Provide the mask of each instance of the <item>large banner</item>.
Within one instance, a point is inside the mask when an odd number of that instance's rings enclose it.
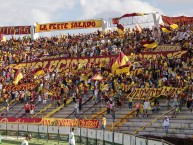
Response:
[[[177,24],[178,23],[185,23],[183,24],[192,23],[193,21],[193,17],[180,16],[178,17],[173,17],[163,16],[162,14],[162,18],[163,22],[168,24],[173,23]]]
[[[154,52],[158,52],[167,51],[181,51],[181,47],[177,45],[161,45],[157,46],[154,50]]]
[[[16,118],[5,118],[1,117],[0,119],[0,123],[1,122],[5,123],[3,122],[16,123],[23,123],[36,124],[50,126],[56,125],[57,126],[74,127],[92,128],[98,128],[99,126],[99,120],[87,119],[83,120],[75,119],[66,119],[50,118],[18,118],[20,119]]]
[[[137,88],[132,92],[128,95],[128,96],[135,99],[144,99],[148,96],[149,97],[155,97],[160,95],[164,95],[164,96],[168,95],[169,92],[170,96],[174,96],[173,95],[181,92],[181,89],[180,88],[168,87],[163,87],[161,88]]]
[[[78,62],[81,66],[83,65],[87,66],[89,62],[90,63],[94,63],[99,64],[104,62],[109,63],[110,63],[113,58],[117,57],[117,55],[110,55],[112,56],[107,56],[89,57],[70,58],[59,58],[59,56],[51,57],[47,57],[43,58],[44,60],[37,61],[26,63],[12,64],[6,67],[12,68],[17,67],[21,68],[24,67],[36,67],[40,66],[44,68],[50,68],[50,71],[53,71],[55,67],[57,67],[59,74],[67,68],[73,67],[74,64],[78,64]],[[176,57],[181,56],[186,54],[182,51],[179,51],[179,53],[174,51],[174,52],[163,51],[161,52],[143,52],[139,54],[131,55],[127,55],[128,59],[132,62],[134,61],[136,57],[142,57],[150,59],[151,58],[155,58],[158,56],[156,55],[161,55],[164,57]],[[184,53],[181,53],[182,52]]]
[[[3,123],[7,123],[5,122],[12,123],[32,123],[36,124],[41,122],[42,118],[6,118],[0,117],[0,122]]]
[[[50,23],[44,24],[37,24],[36,27],[36,31],[37,33],[40,32],[52,31],[57,30],[64,30],[79,29],[95,28],[103,27],[102,26],[102,20],[84,20],[82,21],[63,22]]]
[[[7,91],[13,91],[28,90],[34,90],[37,85],[38,84],[32,83],[23,83],[25,84],[15,85],[11,85],[3,86],[3,90],[4,89]]]
[[[26,34],[30,34],[30,30],[31,26],[8,26],[6,27],[0,27],[0,33],[6,35],[17,35]]]
[[[50,118],[43,118],[41,122],[44,125],[53,125],[62,126],[73,127],[77,127],[92,128],[98,128],[99,126],[99,120],[88,120],[90,119],[86,120],[72,119],[66,119]]]

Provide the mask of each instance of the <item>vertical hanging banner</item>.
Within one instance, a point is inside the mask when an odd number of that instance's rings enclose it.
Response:
[[[97,141],[96,143],[97,139],[96,141],[97,135],[97,131],[92,129],[88,129],[88,144],[91,145],[97,145]]]
[[[26,134],[28,129],[27,124],[19,124],[19,129],[18,136],[25,137]]]
[[[6,124],[0,123],[0,135],[5,135],[6,133]]]
[[[75,128],[74,132],[75,138],[76,143],[81,143],[81,138],[80,140],[81,136],[80,138],[81,134],[81,129],[79,128]]]
[[[114,145],[122,145],[123,143],[123,134],[121,133],[114,132]]]
[[[163,143],[162,142],[149,139],[148,140],[148,145],[162,145]]]
[[[105,145],[113,145],[113,132],[105,131],[104,133],[105,135],[104,134]]]
[[[131,136],[128,134],[124,134],[124,136],[123,145],[131,145]]]
[[[37,24],[36,27],[36,33],[43,32],[52,31],[61,30],[65,30],[80,29],[96,28],[102,27],[102,20],[82,20],[84,21],[79,21],[63,22],[50,23],[42,24]]]
[[[58,126],[48,126],[48,139],[51,140],[58,140]]]
[[[18,124],[7,124],[7,135],[10,136],[18,136]]]
[[[104,145],[104,131],[102,130],[97,130],[97,145]]]
[[[136,137],[133,135],[131,135],[131,145],[137,145],[135,144],[136,142]]]
[[[87,145],[87,136],[88,130],[85,128],[81,128],[81,144]]]
[[[66,142],[64,143],[68,142],[69,139],[70,127],[59,127],[59,140],[62,142]]]
[[[48,127],[47,126],[41,125],[39,127],[39,138],[42,139],[48,139],[48,129],[47,131]]]
[[[31,134],[32,138],[38,138],[38,125],[28,125],[28,133]]]
[[[136,137],[136,145],[146,145],[146,139],[141,137]]]

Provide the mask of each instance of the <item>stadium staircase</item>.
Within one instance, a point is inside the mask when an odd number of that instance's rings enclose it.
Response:
[[[47,113],[44,112],[42,115],[42,117],[46,118],[53,117],[54,114],[60,111],[61,112],[67,112],[67,109],[63,109],[65,108],[69,108],[71,111],[73,109],[73,105],[75,105],[71,102],[73,101],[73,97],[72,97],[68,99],[65,106],[63,105],[65,104],[63,104],[58,107]],[[64,117],[64,116],[59,117],[62,118]],[[56,117],[58,118],[60,118],[58,117]],[[66,106],[68,107],[65,107]]]
[[[74,105],[73,98],[71,98],[67,101],[67,105],[65,107],[63,103],[62,105],[51,112],[44,116],[46,118],[50,117],[57,118],[74,118]],[[82,108],[84,108],[88,105],[86,104],[90,104],[92,98],[92,94],[93,95],[91,91],[88,91],[87,97],[89,98],[85,100],[86,99],[83,99]]]
[[[187,138],[192,138],[193,136],[193,126],[192,121],[193,123],[193,117],[189,110],[185,107],[183,107],[182,110],[183,111],[179,114],[177,114],[176,118],[171,118],[172,114],[172,112],[168,113],[167,116],[168,116],[170,120],[170,124],[168,136],[172,137]],[[165,134],[165,132],[162,125],[164,117],[157,117],[157,120],[143,120],[150,123],[147,124],[147,122],[146,125],[145,124],[143,130],[139,130],[133,133],[137,133],[140,135],[144,135],[148,134],[149,135],[160,136],[164,136]]]
[[[0,109],[1,113],[1,116],[4,117],[8,115],[7,113],[6,115],[6,109],[5,105],[3,103],[1,104],[5,107],[3,107]],[[9,110],[12,110],[18,103],[17,101],[13,100],[10,102],[10,106]],[[11,111],[9,111],[9,112],[10,112]]]
[[[86,115],[83,113],[87,110],[88,112],[88,108],[93,107],[95,103],[96,102],[92,100],[93,96],[90,96],[89,98],[82,103],[82,108],[83,109],[79,110],[78,116],[77,114],[77,118],[85,118],[83,117],[87,118],[83,115]],[[74,115],[74,111],[70,113],[66,118],[69,118],[67,119],[71,118],[71,119],[75,117]]]
[[[44,107],[42,103],[40,105],[39,104],[37,108],[35,108],[35,112],[38,112],[33,115],[33,118],[40,118],[44,116],[53,110],[56,109],[56,108],[51,100],[47,100],[47,104],[49,104]]]
[[[166,134],[163,128],[163,122],[164,116],[168,116],[170,120],[170,124],[168,136],[175,137],[193,137],[193,127],[192,120],[193,122],[193,117],[191,113],[186,107],[182,107],[182,112],[178,114],[176,118],[171,118],[173,113],[173,109],[168,110],[165,101],[166,103],[166,99],[160,98],[158,101],[160,102],[161,110],[156,113],[157,114],[151,114],[149,111],[149,117],[142,117],[142,115],[141,114],[139,118],[136,118],[134,117],[135,113],[133,115],[131,114],[130,118],[125,118],[124,123],[121,122],[116,125],[115,126],[113,129],[114,131],[118,131],[120,132],[133,134],[144,135],[161,136],[165,136]],[[172,102],[169,104],[172,105]]]

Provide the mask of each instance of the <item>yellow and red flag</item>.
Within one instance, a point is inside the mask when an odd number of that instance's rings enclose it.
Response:
[[[23,78],[23,74],[21,73],[20,69],[18,69],[15,75],[15,77],[13,83],[13,84],[18,85],[18,82]]]
[[[142,28],[137,22],[135,28],[136,28],[136,32],[137,30],[140,34],[142,32]]]
[[[43,69],[41,68],[43,67],[41,67],[37,68],[34,72],[34,77],[41,76],[39,75],[44,75],[45,73]]]
[[[118,70],[118,74],[123,73],[124,73],[128,72],[130,67],[131,67],[131,63],[126,55],[122,52],[120,52],[118,56],[114,62],[111,68],[112,73],[116,72],[117,74],[117,68]]]
[[[158,43],[154,41],[145,41],[141,43],[143,44],[142,45],[147,49],[152,49],[157,47],[158,45]]]

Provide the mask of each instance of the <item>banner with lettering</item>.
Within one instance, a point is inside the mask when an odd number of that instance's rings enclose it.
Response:
[[[158,52],[167,51],[181,51],[181,47],[177,45],[161,45],[157,46],[154,50],[154,52]]]
[[[46,125],[53,125],[62,126],[73,127],[77,127],[92,128],[98,128],[99,126],[99,120],[92,120],[86,119],[88,120],[71,119],[66,119],[50,118],[43,118],[41,122],[41,124]]]
[[[0,33],[1,33],[5,35],[17,35],[26,34],[30,34],[30,30],[31,26],[8,26],[4,27],[0,27]]]
[[[193,21],[193,17],[180,16],[176,17],[172,17],[164,16],[162,14],[162,18],[163,22],[168,24],[175,23],[175,24],[182,23],[187,24],[188,23],[192,23]]]
[[[14,91],[27,90],[31,90],[36,89],[34,88],[38,85],[34,83],[23,83],[25,84],[15,85],[11,85],[3,86],[3,90],[4,89],[7,91]]]
[[[6,123],[4,122],[15,123],[24,123],[35,124],[51,126],[59,126],[72,127],[76,127],[93,128],[98,128],[99,126],[99,120],[87,119],[83,120],[85,119],[67,119],[51,118],[6,118],[0,117],[0,123]]]
[[[53,71],[56,66],[57,68],[59,73],[64,71],[67,68],[73,67],[74,64],[78,64],[79,63],[82,67],[82,65],[87,66],[88,64],[93,62],[97,64],[100,64],[104,62],[109,63],[115,57],[117,57],[117,55],[113,55],[109,56],[105,56],[91,57],[87,57],[69,58],[59,58],[59,56],[47,57],[43,58],[44,60],[30,62],[28,63],[12,64],[6,67],[13,68],[32,67],[36,67],[40,66],[44,68],[50,68],[50,71]],[[181,57],[186,55],[187,53],[187,51],[183,51],[173,52],[164,51],[162,52],[144,52],[132,55],[127,55],[128,59],[132,62],[134,61],[136,57],[143,57],[148,59],[157,57],[157,55],[162,55],[162,57],[166,57],[167,56],[168,58],[173,57]]]
[[[0,117],[0,122],[3,123],[7,123],[5,122],[12,123],[30,123],[33,124],[31,123],[35,124],[40,123],[42,119],[43,118],[11,118],[13,117],[9,118],[6,118]]]
[[[37,24],[36,27],[36,31],[37,33],[40,32],[52,31],[57,30],[64,30],[79,29],[95,28],[103,27],[102,26],[102,20],[82,20],[84,21],[79,21],[63,22],[50,23],[44,24]]]
[[[180,93],[182,89],[178,88],[170,87],[163,87],[161,88],[139,88],[133,89],[135,90],[128,95],[128,96],[133,98],[136,99],[145,99],[147,97],[155,97],[160,95],[164,95],[166,96],[169,92],[170,96],[173,96],[175,94]]]

